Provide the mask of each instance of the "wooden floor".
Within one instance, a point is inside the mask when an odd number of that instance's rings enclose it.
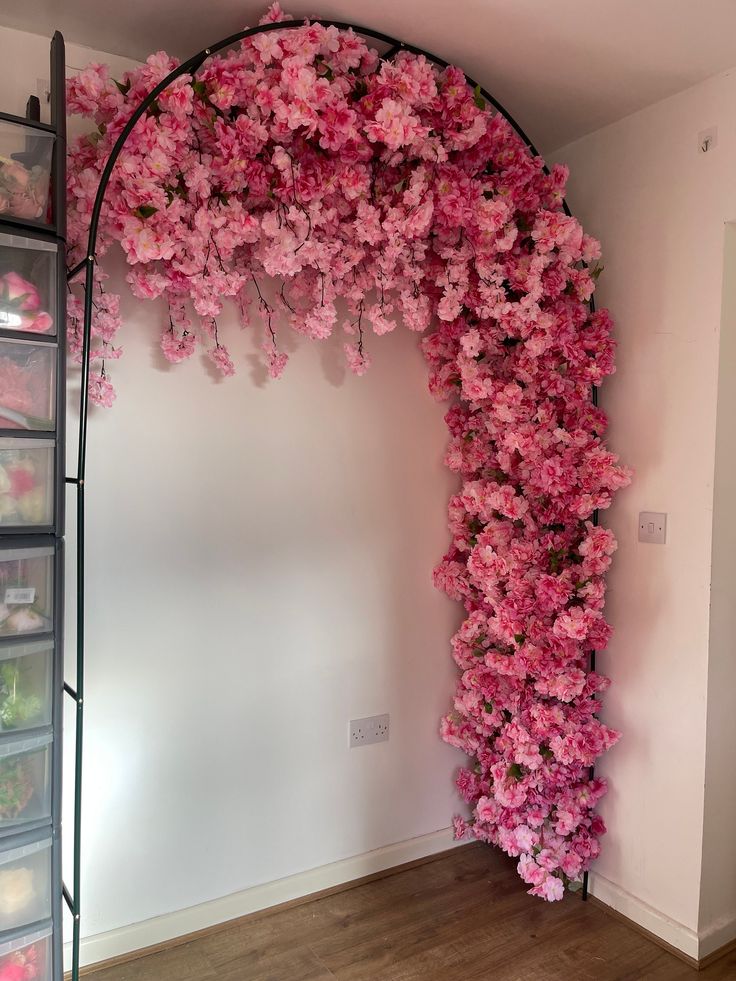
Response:
[[[527,896],[510,860],[489,847],[477,845],[462,848],[431,863],[292,908],[265,915],[196,939],[190,943],[89,974],[94,981],[482,981],[695,981],[736,981],[736,951],[699,973],[601,909],[573,894],[551,905]]]

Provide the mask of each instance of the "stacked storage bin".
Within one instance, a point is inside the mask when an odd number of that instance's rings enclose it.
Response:
[[[62,978],[61,933],[60,817],[64,495],[64,438],[65,408],[64,335],[66,282],[64,248],[64,177],[65,133],[63,40],[57,35],[52,45],[52,124],[39,123],[37,99],[29,102],[28,120],[0,113],[0,977],[58,981]]]

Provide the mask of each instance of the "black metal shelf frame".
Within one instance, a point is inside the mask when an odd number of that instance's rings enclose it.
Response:
[[[73,893],[64,888],[64,897],[73,915],[72,962],[71,981],[79,981],[81,887],[80,879],[83,722],[85,638],[85,493],[89,400],[89,363],[95,262],[101,210],[112,172],[132,130],[162,92],[183,75],[194,76],[210,57],[246,39],[260,34],[297,29],[310,23],[349,31],[388,46],[380,60],[389,60],[403,50],[423,57],[441,69],[450,67],[450,63],[426,50],[381,32],[355,24],[329,19],[299,19],[262,25],[237,32],[199,51],[172,71],[142,99],[122,130],[112,149],[101,174],[91,216],[85,257],[66,272],[70,283],[84,272],[84,306],[81,384],[79,410],[77,467],[75,476],[66,478],[66,482],[76,489],[77,541],[76,564],[76,618],[77,656],[76,689],[65,686],[67,692],[76,702],[76,757],[74,790]],[[530,138],[505,107],[471,77],[466,76],[468,86],[477,89],[487,103],[510,124],[534,156],[541,156]],[[582,899],[588,899],[588,872],[583,879]],[[566,202],[561,204],[566,215],[572,215]],[[593,400],[597,403],[597,392],[593,390]],[[591,671],[595,662],[591,655]],[[599,521],[596,511],[593,522]]]
[[[0,428],[0,438],[53,441],[53,522],[47,525],[3,526],[0,530],[0,557],[18,550],[25,555],[45,553],[50,557],[52,618],[50,630],[3,636],[0,640],[0,651],[18,644],[53,643],[51,691],[51,725],[22,731],[23,737],[50,736],[51,755],[50,782],[51,817],[4,832],[3,841],[14,846],[45,832],[52,838],[51,857],[52,919],[20,927],[3,935],[3,940],[20,939],[38,929],[51,929],[51,966],[47,965],[48,976],[55,981],[63,979],[61,833],[62,739],[64,675],[64,564],[66,441],[66,302],[67,292],[65,252],[66,216],[66,136],[65,51],[63,37],[57,31],[51,43],[50,123],[41,123],[38,118],[38,99],[29,99],[26,118],[0,112],[0,123],[12,123],[30,132],[39,131],[54,136],[51,171],[50,221],[23,219],[7,214],[0,215],[0,232],[51,244],[55,251],[55,330],[45,334],[0,328],[0,339],[4,341],[29,342],[54,351],[55,417],[53,425],[42,430]],[[5,736],[8,746],[16,736]]]

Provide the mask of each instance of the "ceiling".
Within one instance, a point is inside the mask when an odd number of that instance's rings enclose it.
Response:
[[[476,78],[511,112],[541,149],[547,152],[736,64],[736,0],[387,0],[284,0],[283,7],[295,15],[331,17],[377,29],[422,47],[454,63]],[[266,5],[253,0],[9,0],[0,0],[0,24],[46,35],[59,28],[67,39],[96,49],[140,59],[159,48],[184,57],[258,20]]]

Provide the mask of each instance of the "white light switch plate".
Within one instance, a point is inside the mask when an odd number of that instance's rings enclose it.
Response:
[[[666,544],[666,513],[652,512],[640,512],[639,517],[638,541],[651,544]]]

